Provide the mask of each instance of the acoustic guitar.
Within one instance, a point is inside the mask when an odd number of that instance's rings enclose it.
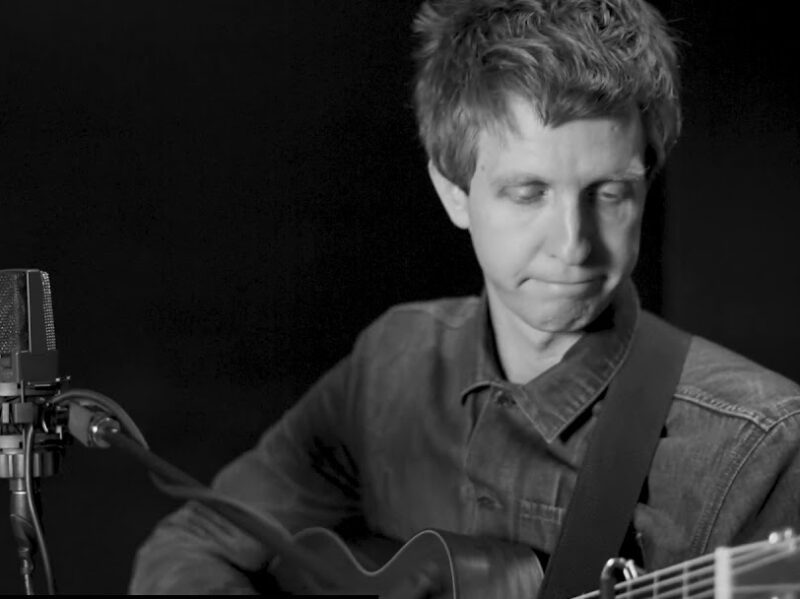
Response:
[[[294,594],[325,595],[347,594],[376,595],[386,599],[421,599],[431,597],[451,599],[535,599],[543,576],[542,570],[533,552],[522,545],[434,530],[423,530],[399,548],[387,540],[372,544],[348,545],[336,534],[324,528],[309,528],[294,536],[295,544],[305,552],[316,557],[318,567],[308,562],[299,567],[297,561],[279,557],[274,559],[269,570],[281,588]],[[770,535],[767,540],[731,548],[723,547],[708,555],[650,573],[632,576],[633,568],[623,569],[631,578],[603,586],[603,591],[596,591],[574,598],[677,599],[800,599],[800,539],[788,530]]]

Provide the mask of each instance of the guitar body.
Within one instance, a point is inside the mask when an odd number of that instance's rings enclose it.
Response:
[[[542,568],[532,550],[519,544],[473,537],[436,530],[424,530],[402,545],[382,538],[349,546],[336,534],[324,528],[309,528],[297,534],[294,539],[299,545],[333,567],[341,575],[338,583],[323,583],[286,560],[277,557],[270,566],[270,572],[282,590],[297,594],[373,594],[392,599],[413,599],[431,597],[455,599],[529,599],[535,597],[543,576]]]

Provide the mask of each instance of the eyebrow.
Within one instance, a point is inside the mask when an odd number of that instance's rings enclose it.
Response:
[[[500,189],[506,187],[510,187],[522,185],[549,185],[548,180],[545,178],[531,173],[519,172],[514,172],[510,173],[504,174],[492,180],[491,184],[493,188]]]
[[[611,174],[606,180],[617,181],[637,181],[646,179],[647,175],[647,168],[644,166],[635,165],[637,166],[631,166]]]
[[[548,179],[533,173],[523,172],[510,172],[499,176],[492,181],[492,186],[497,189],[522,185],[549,185]],[[599,177],[589,185],[607,181],[628,182],[634,182],[646,180],[647,173],[646,168],[637,165],[616,171],[608,174],[607,176]]]

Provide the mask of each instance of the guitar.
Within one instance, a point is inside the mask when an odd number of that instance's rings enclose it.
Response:
[[[292,560],[277,557],[272,561],[269,571],[283,590],[299,594],[358,594],[377,595],[385,599],[419,599],[433,596],[451,599],[534,599],[543,577],[542,570],[531,549],[515,543],[476,538],[437,530],[423,530],[395,551],[397,545],[387,540],[370,545],[350,546],[334,533],[324,528],[308,528],[293,537],[297,546],[319,559],[320,568],[312,574],[307,563],[301,568]],[[579,596],[573,599],[616,597],[628,599],[703,599],[766,598],[797,599],[800,595],[800,539],[790,531],[771,534],[768,540],[731,548],[721,547],[711,554],[643,575],[635,576],[606,588]],[[633,569],[624,568],[629,575]]]

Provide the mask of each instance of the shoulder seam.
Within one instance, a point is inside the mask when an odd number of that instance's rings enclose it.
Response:
[[[795,415],[800,415],[800,395],[789,395],[779,396],[775,401],[798,400],[798,407],[784,414],[771,416],[730,403],[720,399],[715,395],[696,387],[682,384],[678,386],[674,394],[674,398],[679,399],[710,409],[722,412],[733,417],[737,417],[750,421],[765,431],[785,419]]]
[[[459,302],[458,308],[456,312],[448,312],[444,313],[439,309],[429,309],[435,306],[441,306],[441,304],[435,301],[427,302],[409,302],[396,305],[388,309],[380,320],[399,314],[406,313],[424,314],[443,326],[450,329],[455,329],[461,327],[466,319],[474,315],[465,313],[465,309],[472,309],[479,300],[477,296],[465,296],[458,298],[450,298]]]

